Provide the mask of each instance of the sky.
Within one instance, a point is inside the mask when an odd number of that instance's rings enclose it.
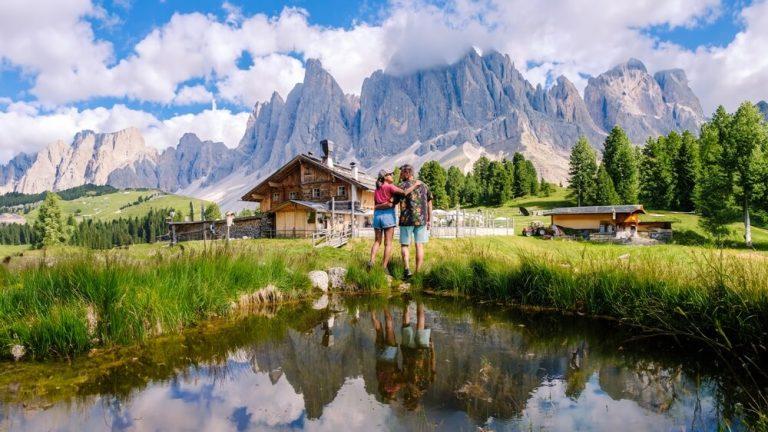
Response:
[[[396,75],[454,62],[473,47],[482,51],[494,49],[507,54],[528,80],[546,86],[563,73],[583,91],[588,79],[633,56],[643,61],[651,72],[669,68],[683,68],[708,115],[720,104],[733,111],[743,100],[759,101],[768,97],[768,0],[639,0],[630,2],[610,0],[367,0],[227,1],[157,0],[1,0],[0,5],[0,164],[21,152],[33,153],[57,140],[69,141],[81,129],[110,132],[132,126],[140,128],[148,144],[159,149],[174,146],[185,131],[233,147],[238,144],[255,103],[268,100],[275,90],[284,97],[303,77],[305,60],[318,57],[347,93],[359,94],[363,80],[377,69]]]

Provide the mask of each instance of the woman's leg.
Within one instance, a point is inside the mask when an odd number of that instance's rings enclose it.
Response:
[[[384,255],[382,263],[383,266],[386,270],[388,267],[388,265],[391,258],[393,237],[395,228],[394,227],[390,227],[383,230],[384,244]]]
[[[382,241],[382,235],[383,233],[381,229],[375,229],[375,238],[371,250],[369,262],[369,265],[372,265],[375,261],[378,250],[380,245]]]

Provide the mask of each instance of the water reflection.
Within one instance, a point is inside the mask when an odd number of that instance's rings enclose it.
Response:
[[[72,365],[3,365],[0,369],[0,430],[270,430],[277,429],[338,430],[513,430],[712,430],[727,419],[714,381],[698,370],[683,367],[684,361],[651,353],[620,351],[621,338],[614,329],[583,320],[507,314],[457,305],[401,299],[329,299],[321,305],[298,306],[269,313],[273,317],[252,317],[236,325],[228,325],[155,342],[134,352],[118,352],[111,361],[85,359]]]

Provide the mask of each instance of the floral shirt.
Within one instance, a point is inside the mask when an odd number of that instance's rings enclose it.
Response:
[[[405,197],[397,196],[400,211],[399,222],[399,226],[423,226],[427,224],[427,217],[429,209],[428,203],[434,199],[426,184],[422,184],[411,193]],[[411,186],[411,181],[404,181],[399,184],[400,188],[404,190]]]

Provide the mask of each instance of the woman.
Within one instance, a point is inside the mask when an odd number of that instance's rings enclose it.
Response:
[[[373,267],[378,250],[383,240],[384,242],[384,255],[382,263],[383,267],[387,269],[391,256],[393,235],[397,222],[395,211],[394,196],[399,195],[403,196],[407,195],[417,188],[422,182],[416,180],[408,189],[404,190],[394,185],[394,179],[392,171],[381,170],[378,175],[374,197],[375,205],[373,226],[375,234],[375,239],[371,250],[370,259],[368,264],[369,268]]]

